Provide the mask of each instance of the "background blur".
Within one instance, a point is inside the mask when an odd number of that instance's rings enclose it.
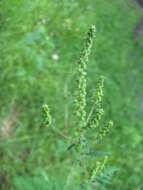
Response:
[[[112,177],[108,184],[104,189],[123,190],[139,190],[143,189],[143,155],[142,151],[143,141],[143,59],[143,12],[140,5],[132,0],[43,0],[36,0],[32,1],[26,0],[1,0],[0,3],[0,116],[0,189],[5,190],[31,190],[62,189],[62,174],[66,171],[63,153],[67,146],[64,138],[50,135],[47,129],[41,129],[41,105],[48,102],[52,114],[55,119],[55,125],[60,129],[61,133],[66,134],[67,129],[72,125],[72,112],[74,88],[74,79],[73,75],[75,64],[79,54],[85,34],[89,27],[94,23],[97,29],[96,38],[88,66],[88,101],[89,101],[100,73],[105,76],[104,101],[105,119],[112,118],[115,124],[115,127],[109,137],[104,140],[103,147],[110,154],[109,167],[118,169]],[[57,160],[60,161],[56,166]]]

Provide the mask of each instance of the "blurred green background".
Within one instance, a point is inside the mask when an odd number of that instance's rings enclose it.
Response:
[[[115,124],[115,127],[109,137],[105,139],[102,148],[110,153],[109,166],[117,168],[116,172],[112,177],[107,185],[100,189],[127,190],[141,190],[143,187],[143,155],[142,151],[143,141],[143,121],[142,117],[143,113],[143,51],[142,30],[139,36],[134,34],[138,23],[143,14],[141,9],[131,0],[50,0],[1,0],[0,3],[0,131],[0,190],[49,190],[53,189],[62,190],[67,171],[66,166],[68,164],[64,159],[64,152],[67,146],[66,140],[64,136],[73,123],[72,118],[72,114],[74,87],[74,75],[75,63],[79,55],[85,33],[92,24],[95,24],[97,29],[96,38],[88,66],[88,100],[90,103],[90,98],[95,88],[96,82],[100,74],[105,75],[104,102],[104,109],[106,110],[105,119],[112,118]],[[48,103],[54,118],[55,125],[60,131],[63,136],[53,135],[52,132],[41,127],[41,107],[43,103]]]

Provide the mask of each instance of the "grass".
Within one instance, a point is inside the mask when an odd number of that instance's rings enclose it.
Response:
[[[73,106],[73,90],[75,85],[74,74],[75,61],[78,56],[81,43],[85,32],[92,24],[96,25],[97,31],[95,43],[88,67],[88,72],[89,78],[87,87],[89,92],[88,105],[89,110],[91,105],[90,98],[96,84],[98,76],[101,74],[105,76],[105,88],[104,92],[105,96],[104,105],[106,111],[105,119],[112,118],[116,126],[109,138],[105,139],[102,148],[111,154],[108,167],[115,167],[119,168],[106,189],[117,189],[132,190],[141,188],[143,179],[142,170],[143,163],[142,158],[142,109],[141,105],[143,96],[142,77],[143,65],[142,50],[134,41],[132,37],[133,29],[141,14],[139,12],[130,1],[116,0],[107,1],[103,0],[90,1],[82,0],[69,2],[65,0],[61,1],[54,1],[38,0],[33,2],[29,1],[1,1],[1,20],[0,39],[1,43],[0,48],[1,54],[0,67],[1,71],[0,82],[1,89],[0,96],[0,111],[1,129],[5,123],[10,123],[11,114],[15,114],[16,118],[13,124],[9,125],[8,138],[1,140],[1,149],[4,154],[0,162],[1,168],[1,176],[8,174],[6,180],[6,186],[1,184],[1,189],[12,189],[14,182],[18,190],[23,188],[23,181],[34,186],[38,179],[44,179],[46,182],[42,182],[43,186],[49,179],[53,182],[53,186],[48,189],[56,188],[56,184],[61,184],[64,179],[57,178],[55,185],[50,173],[54,177],[56,169],[60,166],[53,165],[53,161],[62,160],[64,156],[63,152],[66,147],[65,138],[67,131],[72,125],[72,115],[71,111]],[[50,106],[51,114],[57,116],[54,122],[62,134],[54,137],[39,127],[41,124],[41,105],[46,102]],[[28,154],[27,166],[23,157]],[[58,55],[58,60],[53,59],[54,54]],[[66,172],[64,166],[61,173]],[[25,178],[20,177],[21,172]],[[46,154],[48,150],[51,154]],[[30,188],[28,184],[26,189]]]

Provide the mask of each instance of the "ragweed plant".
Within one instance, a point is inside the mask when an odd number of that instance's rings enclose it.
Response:
[[[93,104],[91,109],[89,113],[87,113],[87,100],[86,102],[87,91],[86,86],[87,88],[87,65],[93,42],[95,35],[96,30],[95,26],[92,26],[87,33],[87,34],[83,48],[80,54],[79,60],[77,63],[77,87],[75,103],[75,122],[76,120],[75,129],[75,137],[74,142],[75,140],[74,146],[76,150],[77,154],[77,159],[79,164],[81,168],[81,178],[82,182],[81,183],[83,189],[83,184],[89,183],[89,180],[91,184],[92,183],[94,177],[94,182],[96,181],[96,177],[98,174],[100,169],[100,173],[101,173],[104,167],[107,160],[107,156],[106,155],[102,162],[95,161],[98,163],[96,168],[91,170],[93,171],[91,173],[90,169],[90,164],[85,161],[89,159],[84,155],[87,155],[92,149],[92,148],[96,146],[94,145],[103,139],[113,126],[113,122],[109,121],[105,127],[100,127],[100,122],[102,118],[104,111],[102,107],[103,90],[104,84],[104,77],[100,76],[98,81],[97,84],[93,98]]]
[[[104,77],[100,75],[92,100],[92,106],[88,114],[87,111],[87,102],[86,98],[87,94],[87,65],[89,57],[91,51],[96,30],[95,26],[92,26],[87,33],[87,34],[83,48],[81,51],[79,59],[76,65],[77,70],[76,75],[77,73],[77,84],[75,102],[75,108],[74,112],[75,120],[74,133],[73,142],[68,147],[66,151],[71,152],[71,154],[74,149],[74,155],[76,155],[74,161],[72,155],[72,164],[71,169],[67,178],[64,189],[70,189],[72,183],[74,183],[75,172],[80,182],[79,189],[83,189],[88,187],[92,189],[94,184],[96,187],[96,181],[99,177],[104,169],[105,166],[108,159],[108,157],[106,156],[99,160],[91,158],[91,161],[89,157],[90,156],[92,157],[91,153],[94,149],[97,144],[108,134],[110,130],[113,126],[113,122],[109,121],[103,128],[100,124],[104,111],[102,107],[103,90],[104,84]],[[43,121],[45,126],[50,126],[52,121],[49,109],[47,105],[43,105]],[[78,171],[75,170],[78,168]]]

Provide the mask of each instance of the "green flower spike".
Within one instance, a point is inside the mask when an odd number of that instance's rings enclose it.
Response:
[[[110,120],[105,127],[102,128],[99,132],[99,139],[102,140],[110,131],[113,127],[113,121]]]
[[[76,109],[75,108],[76,112],[77,121],[76,119],[77,125],[76,123],[79,133],[86,125],[86,109],[85,111],[86,105],[86,77],[87,73],[86,69],[89,55],[90,55],[91,49],[93,42],[93,37],[94,39],[96,29],[95,26],[92,26],[89,30],[86,37],[84,46],[80,54],[80,56],[79,60],[77,64],[77,76],[78,85],[76,95],[75,105]],[[79,135],[78,132],[75,134]]]
[[[97,128],[99,125],[99,123],[104,112],[104,111],[101,106],[103,95],[104,79],[103,75],[102,77],[101,75],[98,81],[97,86],[95,93],[94,103],[93,110],[92,110],[93,112],[95,108],[95,111],[93,119],[92,117],[89,127],[92,128]]]
[[[45,104],[42,106],[43,120],[43,124],[48,127],[51,125],[52,121],[52,119],[49,108],[47,104]]]

